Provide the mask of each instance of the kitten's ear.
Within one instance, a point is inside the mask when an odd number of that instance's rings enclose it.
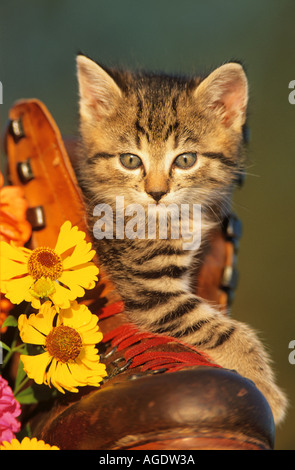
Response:
[[[85,119],[98,119],[107,116],[115,107],[122,95],[121,90],[110,75],[106,71],[93,61],[84,55],[77,55],[77,75],[79,87],[80,103],[80,116]]]
[[[213,71],[208,77],[204,79],[196,89],[194,95],[200,104],[205,109],[210,109],[220,117],[222,124],[228,127],[232,126],[238,130],[240,130],[246,119],[246,113],[248,98],[248,84],[246,76],[242,66],[236,63],[227,63]]]

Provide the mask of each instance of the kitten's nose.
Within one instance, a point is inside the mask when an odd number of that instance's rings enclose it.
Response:
[[[150,194],[157,203],[161,200],[160,199],[167,193],[164,191],[154,191],[147,193]]]

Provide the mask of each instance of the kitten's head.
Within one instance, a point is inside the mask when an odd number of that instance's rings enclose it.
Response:
[[[242,66],[236,63],[228,63],[216,69],[204,79],[196,78],[187,79],[162,75],[122,72],[105,69],[84,55],[78,55],[77,62],[80,102],[80,122],[84,159],[80,167],[80,181],[93,205],[104,202],[113,204],[116,196],[124,196],[126,204],[138,203],[144,206],[154,203],[199,203],[209,208],[224,205],[242,164],[242,129],[245,122],[248,96],[247,81]]]

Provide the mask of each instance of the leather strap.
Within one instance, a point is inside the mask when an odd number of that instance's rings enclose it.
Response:
[[[88,235],[82,198],[71,163],[67,154],[59,129],[45,106],[38,100],[18,101],[11,109],[9,115],[9,121],[5,140],[8,159],[10,181],[14,185],[23,186],[25,195],[30,205],[28,217],[33,229],[31,247],[47,244],[49,240],[54,240],[61,226],[66,219],[70,220]]]
[[[86,233],[86,238],[91,241],[91,236],[88,231],[82,195],[73,169],[77,145],[75,139],[68,140],[63,139],[55,122],[45,105],[36,99],[18,101],[9,111],[9,121],[5,135],[5,147],[8,160],[9,182],[14,185],[22,186],[29,205],[27,217],[32,226],[31,248],[54,244],[61,226],[65,220],[69,220]],[[233,214],[217,232],[213,233],[210,242],[210,246],[200,270],[196,274],[196,291],[198,295],[217,304],[223,311],[227,311],[231,303],[236,285],[237,272],[235,267],[238,243],[241,233],[240,222]],[[113,285],[101,271],[101,281],[96,295],[102,296],[114,294]],[[118,300],[115,293],[112,300]]]
[[[54,120],[45,105],[37,99],[17,101],[9,113],[9,121],[4,138],[5,151],[8,157],[8,178],[11,184],[23,187],[24,193],[29,205],[27,212],[27,218],[32,227],[32,235],[28,246],[33,249],[39,246],[54,246],[61,226],[67,219],[86,233],[86,239],[91,241],[91,236],[87,228],[86,215],[81,191],[78,185],[76,177],[62,137]],[[98,295],[103,297],[115,290],[112,284],[100,268],[100,281],[94,291],[89,291],[86,296]],[[99,260],[93,259],[97,264]]]

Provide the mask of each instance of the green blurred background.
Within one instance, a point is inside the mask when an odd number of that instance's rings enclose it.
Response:
[[[290,400],[289,414],[284,424],[276,431],[276,449],[295,449],[295,365],[288,364],[289,342],[295,339],[294,292],[294,232],[295,106],[288,102],[288,83],[295,78],[295,2],[291,0],[151,0],[147,1],[125,0],[44,0],[10,1],[0,5],[0,80],[3,85],[3,103],[0,107],[2,132],[6,121],[9,108],[16,99],[34,97],[43,101],[52,113],[63,134],[75,134],[77,124],[77,88],[75,74],[75,55],[79,49],[105,65],[185,73],[206,72],[231,59],[239,59],[245,64],[250,84],[250,135],[248,173],[245,186],[235,194],[235,210],[243,222],[244,229],[238,261],[240,274],[239,285],[232,311],[233,317],[248,323],[261,333],[261,337],[268,346],[275,365],[279,383],[288,393]]]

